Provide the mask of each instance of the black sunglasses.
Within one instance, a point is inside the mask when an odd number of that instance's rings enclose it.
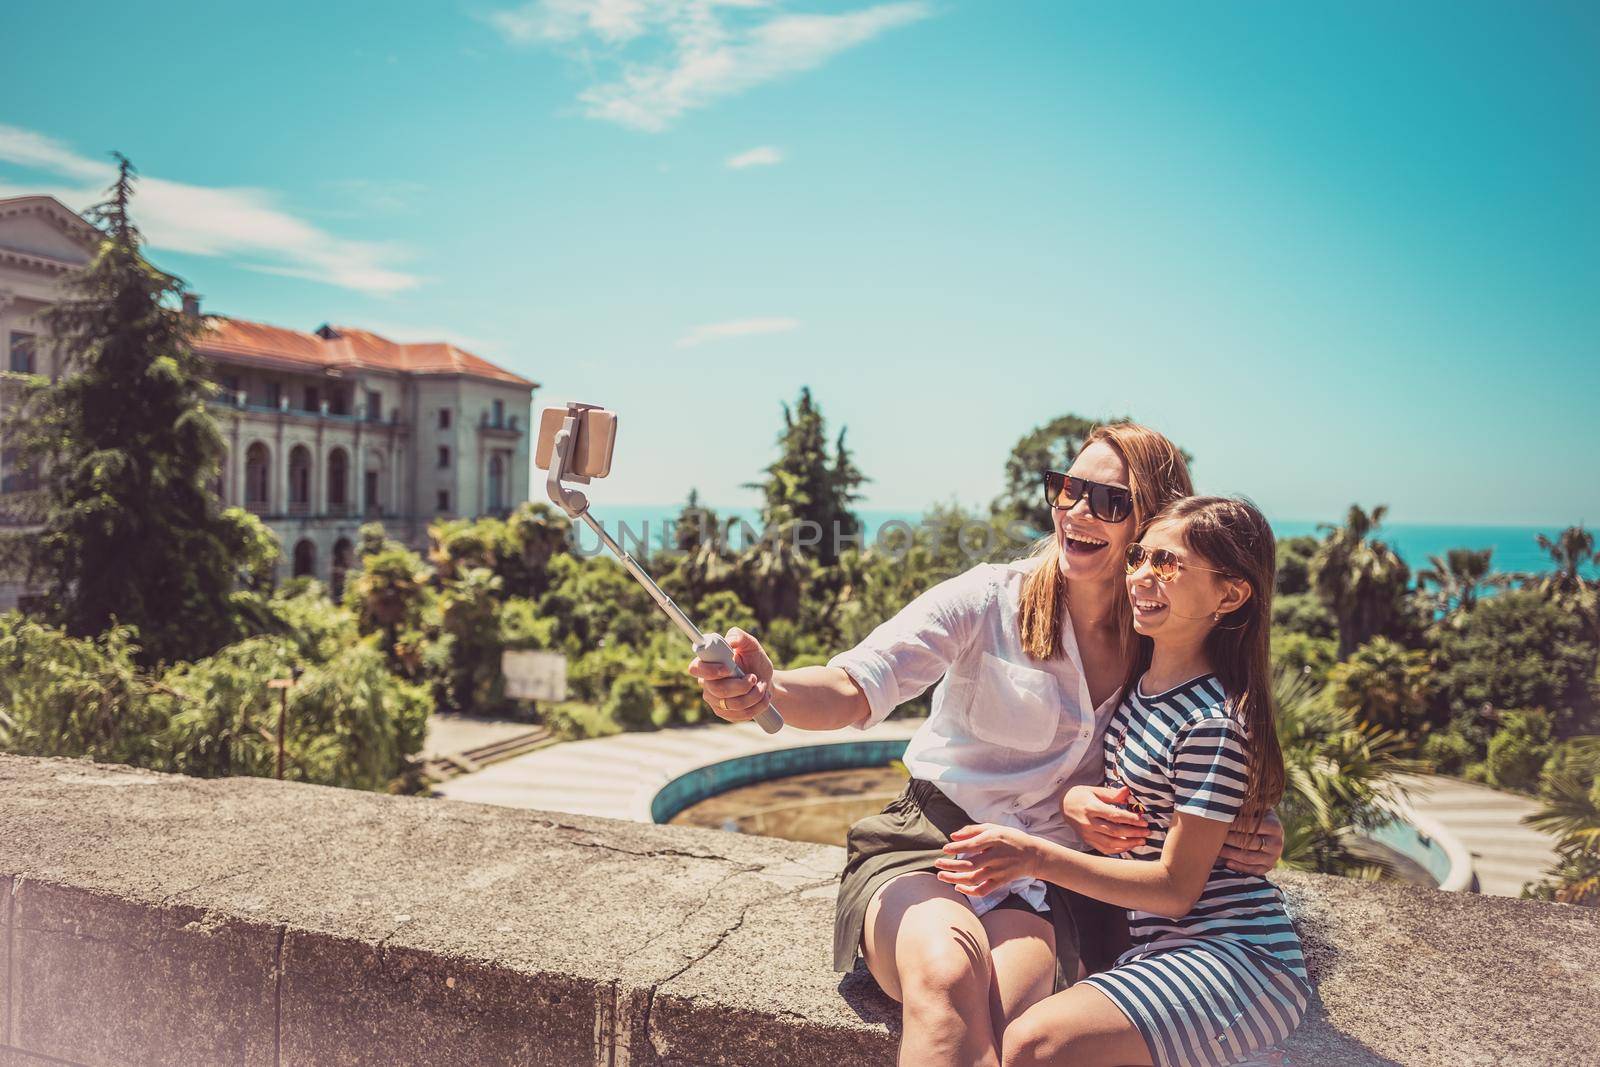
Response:
[[[1045,470],[1043,476],[1046,503],[1055,510],[1072,508],[1087,492],[1090,510],[1094,517],[1104,522],[1119,523],[1130,517],[1133,511],[1133,497],[1130,490],[1123,487],[1094,482],[1060,472]]]

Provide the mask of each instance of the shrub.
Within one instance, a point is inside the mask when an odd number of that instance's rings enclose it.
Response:
[[[1337,629],[1335,618],[1315,594],[1299,593],[1275,597],[1273,604],[1273,628],[1275,632],[1298,633],[1317,638],[1335,638]]]
[[[1489,743],[1485,762],[1489,783],[1502,788],[1530,791],[1538,784],[1540,772],[1551,754],[1549,717],[1541,710],[1502,712],[1500,727]]]
[[[1422,759],[1432,766],[1436,772],[1446,774],[1462,774],[1469,763],[1477,757],[1478,751],[1472,741],[1454,730],[1442,729],[1428,734],[1423,741],[1421,749]]]
[[[1433,659],[1436,711],[1466,725],[1492,723],[1495,709],[1545,708],[1549,713],[1553,732],[1558,738],[1593,731],[1595,720],[1593,687],[1600,650],[1589,639],[1581,619],[1532,590],[1510,590],[1482,601],[1462,619],[1459,627],[1442,631]]]
[[[604,714],[624,730],[635,730],[646,729],[655,725],[652,717],[655,707],[654,695],[646,675],[631,671],[621,675],[614,684],[604,706]]]
[[[1304,633],[1292,632],[1274,632],[1271,639],[1272,662],[1281,669],[1293,674],[1306,677],[1319,686],[1325,683],[1337,660],[1337,644],[1330,638],[1314,637]]]
[[[1353,712],[1363,722],[1412,736],[1419,732],[1428,709],[1427,668],[1424,653],[1405,649],[1387,637],[1377,636],[1358,648],[1348,660],[1334,667],[1329,676],[1335,703]]]

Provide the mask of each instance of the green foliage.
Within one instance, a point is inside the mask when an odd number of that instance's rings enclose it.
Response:
[[[1338,630],[1336,620],[1317,595],[1312,593],[1296,593],[1273,598],[1273,632],[1295,633],[1321,639],[1334,639]],[[1337,655],[1337,642],[1334,649]]]
[[[442,640],[449,642],[452,653],[441,677],[436,678],[435,692],[440,708],[482,714],[498,711],[505,702],[501,658],[503,652],[500,595],[503,580],[485,567],[456,568],[450,577],[440,579],[436,598],[437,622],[433,628]]]
[[[1539,591],[1558,597],[1573,597],[1585,590],[1588,584],[1582,576],[1583,568],[1592,565],[1600,565],[1600,555],[1595,552],[1595,535],[1580,524],[1566,529],[1553,540],[1542,534],[1537,535],[1538,546],[1547,553],[1555,567],[1538,584]]]
[[[1558,860],[1547,881],[1525,888],[1524,895],[1574,904],[1600,907],[1600,736],[1587,736],[1566,742],[1552,757],[1539,787],[1545,805],[1525,821],[1534,828],[1556,836]]]
[[[1275,699],[1278,710],[1278,734],[1285,761],[1287,787],[1277,810],[1285,826],[1286,846],[1282,862],[1290,868],[1346,875],[1373,876],[1372,862],[1358,857],[1351,847],[1358,834],[1388,819],[1386,805],[1398,796],[1397,775],[1418,770],[1419,765],[1403,755],[1407,742],[1400,735],[1360,723],[1349,710],[1338,706],[1306,679],[1281,671],[1275,672]]]
[[[1276,547],[1275,603],[1280,603],[1284,597],[1311,593],[1310,566],[1319,546],[1319,542],[1315,537],[1303,535],[1278,539]]]
[[[1318,686],[1326,682],[1337,661],[1337,645],[1332,639],[1293,632],[1275,631],[1271,638],[1271,657],[1274,665],[1292,674],[1304,676]]]
[[[624,730],[648,729],[656,725],[652,717],[655,707],[655,700],[648,678],[642,673],[630,671],[620,675],[613,684],[604,706],[605,715]]]
[[[760,489],[764,496],[763,521],[770,527],[781,527],[792,520],[813,523],[823,534],[814,551],[815,558],[823,567],[837,563],[834,530],[844,537],[859,534],[862,526],[851,508],[860,497],[859,487],[868,480],[856,467],[845,443],[845,430],[841,430],[831,449],[826,434],[825,420],[808,387],[803,387],[794,409],[784,406],[784,426],[778,438],[779,457],[766,468],[766,480],[746,487]]]
[[[1455,612],[1469,612],[1475,606],[1482,588],[1495,583],[1490,578],[1492,549],[1476,550],[1458,548],[1449,550],[1444,557],[1430,556],[1430,567],[1418,574],[1419,595],[1423,596],[1428,610],[1434,614],[1447,616]],[[1435,591],[1430,595],[1424,592],[1430,585]]]
[[[588,649],[598,648],[603,641],[613,644],[636,645],[642,643],[648,630],[661,624],[655,606],[644,589],[610,556],[599,556],[585,560],[570,554],[553,558],[550,568],[550,589],[539,600],[539,613],[556,620],[551,636],[556,645],[573,657]]]
[[[1496,787],[1530,792],[1538,785],[1540,773],[1552,752],[1550,719],[1541,709],[1502,712],[1498,730],[1489,742],[1485,761],[1488,782]]]
[[[299,674],[297,684],[288,691],[286,778],[366,789],[383,789],[405,770],[407,758],[420,750],[431,705],[425,690],[394,677],[377,647],[356,637],[354,619],[310,590],[273,604],[279,616],[305,626],[296,636],[258,636],[224,647],[210,657],[175,665],[156,677],[138,667],[127,629],[115,629],[95,639],[79,639],[14,613],[0,616],[0,749],[21,754],[80,756],[202,776],[274,774],[276,759],[276,725],[282,698],[266,682]]]
[[[579,701],[566,701],[541,706],[541,713],[545,724],[559,737],[565,740],[576,740],[615,735],[622,730],[598,705]]]
[[[540,615],[537,604],[530,599],[515,597],[506,600],[500,611],[500,644],[507,650],[542,650],[551,648],[557,620]]]
[[[153,268],[141,254],[142,237],[128,213],[133,184],[132,167],[124,159],[108,200],[90,211],[104,236],[92,263],[72,276],[63,298],[43,314],[44,322],[67,371],[52,381],[37,376],[28,382],[21,412],[12,418],[19,469],[31,473],[39,487],[31,499],[38,528],[8,537],[3,552],[45,590],[46,617],[76,637],[90,637],[123,625],[138,636],[134,658],[144,666],[206,656],[241,632],[232,596],[238,572],[257,569],[264,550],[260,528],[234,509],[223,510],[212,488],[223,449],[220,432],[205,406],[210,390],[191,344],[203,323],[173,308],[185,288],[180,280]]]
[[[430,527],[430,558],[441,581],[453,580],[460,571],[476,567],[486,568],[500,579],[497,596],[537,599],[550,585],[549,564],[558,555],[570,552],[570,519],[547,503],[523,502],[504,520],[493,518],[446,520]]]
[[[1437,772],[1445,774],[1462,774],[1468,765],[1478,757],[1480,751],[1473,741],[1450,727],[1429,732],[1424,738],[1421,747],[1422,760]]]
[[[1580,619],[1533,590],[1512,590],[1484,599],[1458,626],[1443,630],[1433,655],[1435,699],[1439,714],[1452,717],[1470,736],[1474,731],[1486,740],[1497,709],[1541,707],[1548,711],[1557,737],[1596,730],[1593,687],[1600,651],[1588,638]]]
[[[1377,636],[1356,650],[1349,658],[1331,670],[1332,698],[1336,705],[1352,712],[1361,722],[1384,729],[1413,734],[1419,732],[1428,711],[1428,667],[1424,652],[1408,650],[1385,637]]]
[[[1310,562],[1308,575],[1312,587],[1336,619],[1341,660],[1374,636],[1391,633],[1406,611],[1404,601],[1409,586],[1409,568],[1387,544],[1370,536],[1380,527],[1387,508],[1381,504],[1368,513],[1358,505],[1351,506],[1344,526],[1326,526],[1327,536]]]
[[[117,626],[95,637],[80,639],[14,612],[0,615],[0,750],[20,755],[82,755],[98,761],[149,765],[154,758],[153,738],[164,722],[151,703],[148,681],[135,664],[135,647],[131,629]]]

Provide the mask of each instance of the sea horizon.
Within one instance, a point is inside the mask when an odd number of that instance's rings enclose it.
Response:
[[[1414,572],[1427,568],[1432,555],[1444,556],[1451,548],[1491,549],[1491,573],[1541,573],[1554,569],[1551,559],[1537,544],[1537,535],[1556,538],[1565,526],[1448,523],[1383,523],[1373,536],[1391,546]],[[592,513],[605,529],[641,558],[663,544],[663,536],[668,537],[684,504],[594,504]],[[855,513],[862,523],[865,543],[872,544],[883,527],[896,522],[915,528],[931,509],[857,508]],[[1336,520],[1280,519],[1268,516],[1276,537],[1321,536],[1323,526],[1338,525]],[[706,504],[722,521],[741,520],[760,530],[760,507],[722,507]],[[598,547],[592,535],[579,542],[590,549]],[[1592,565],[1585,573],[1596,575]]]

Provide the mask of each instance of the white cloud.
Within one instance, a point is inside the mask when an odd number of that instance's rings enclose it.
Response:
[[[754,166],[764,166],[775,165],[781,162],[784,157],[780,150],[771,146],[760,146],[732,156],[725,161],[727,167],[734,169],[743,169]]]
[[[246,269],[307,279],[366,293],[388,294],[416,287],[421,279],[391,265],[405,257],[403,250],[391,244],[342,239],[278,208],[270,191],[246,187],[216,188],[141,176],[135,191],[135,217],[151,248],[230,259]],[[81,156],[59,142],[29,130],[0,124],[0,160],[74,181],[72,185],[47,187],[0,184],[0,196],[47,192],[77,210],[101,200],[116,171],[111,164]]]
[[[663,130],[684,113],[780,77],[814,69],[837,54],[893,29],[928,17],[932,10],[926,0],[899,0],[836,14],[784,14],[774,10],[780,0],[533,0],[519,8],[486,16],[510,44],[553,46],[581,58],[594,70],[613,69],[616,75],[584,90],[578,98],[588,116],[651,132]]]
[[[705,342],[740,337],[789,332],[799,328],[800,322],[794,318],[775,317],[771,318],[751,318],[697,326],[674,344],[679,349],[694,347]]]

